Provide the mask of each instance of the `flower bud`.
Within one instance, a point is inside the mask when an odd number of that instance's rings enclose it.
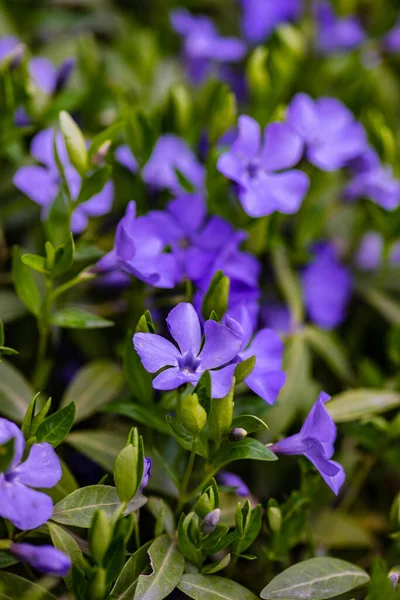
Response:
[[[131,444],[129,444],[121,450],[116,459],[114,467],[114,479],[117,492],[121,502],[129,502],[135,494],[138,488],[137,476],[139,455],[138,448]]]
[[[193,508],[194,512],[199,516],[203,518],[209,513],[215,509],[216,505],[214,492],[212,487],[209,487],[200,497],[195,504]]]
[[[25,48],[26,49],[24,44],[20,43],[7,55],[7,60],[10,71],[17,69],[20,65],[24,56],[25,52]]]
[[[232,421],[233,417],[235,381],[235,377],[233,377],[231,390],[226,397],[219,399],[212,399],[211,408],[209,416],[209,426],[212,439],[219,445],[226,437],[231,428]]]
[[[197,394],[193,394],[183,398],[179,414],[181,422],[184,426],[193,436],[197,436],[199,432],[203,429],[207,421],[207,414],[205,410],[199,402]]]
[[[139,492],[142,492],[143,488],[145,488],[147,485],[150,478],[152,466],[152,462],[151,458],[145,456],[144,461],[144,470],[142,480],[139,488]]]
[[[71,560],[66,554],[50,545],[35,546],[31,544],[21,543],[16,543],[11,545],[10,552],[18,559],[23,562],[28,564],[39,572],[54,576],[58,576],[63,577],[67,576],[72,566]]]
[[[101,568],[97,569],[92,580],[90,584],[89,589],[88,597],[92,600],[104,600],[107,590],[107,574],[105,569]]]
[[[59,68],[56,76],[55,89],[56,93],[61,91],[66,85],[75,67],[76,62],[74,58],[70,57],[63,62]]]
[[[205,534],[211,534],[215,529],[220,519],[220,515],[221,513],[220,509],[217,508],[207,514],[204,518],[202,524],[202,532]]]
[[[107,516],[103,510],[96,510],[93,517],[89,534],[89,547],[91,555],[97,564],[101,564],[109,546],[112,534],[112,528]]]
[[[93,165],[97,166],[102,165],[108,153],[111,146],[111,140],[106,140],[97,150],[94,154],[92,158],[92,161]]]
[[[232,442],[237,442],[243,439],[247,436],[247,431],[243,428],[237,427],[239,428],[234,428],[229,431],[228,435],[228,439]]]
[[[272,533],[276,534],[280,531],[282,523],[282,516],[281,509],[276,506],[268,506],[267,513],[268,523]]]
[[[65,111],[61,111],[59,117],[60,128],[62,132],[69,157],[72,164],[76,169],[80,175],[84,175],[88,168],[88,157],[85,140],[81,130],[72,117]]]

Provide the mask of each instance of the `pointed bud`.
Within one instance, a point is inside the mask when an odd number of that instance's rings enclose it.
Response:
[[[270,506],[267,510],[268,523],[271,531],[275,534],[279,533],[282,523],[282,516],[281,509],[276,506]]]
[[[89,534],[89,547],[90,553],[96,563],[101,564],[109,546],[112,535],[112,530],[111,525],[106,514],[103,510],[96,510],[93,517]]]
[[[193,436],[197,436],[199,432],[203,429],[207,421],[207,414],[205,410],[199,402],[197,394],[193,394],[183,398],[179,414],[181,422],[184,426]]]
[[[97,150],[93,156],[92,159],[92,164],[96,166],[99,166],[103,164],[111,146],[111,140],[106,140]]]
[[[196,514],[202,518],[206,517],[205,516],[216,508],[215,503],[215,497],[212,488],[209,488],[202,494],[195,504],[193,508]]]
[[[202,523],[202,532],[205,534],[211,534],[215,529],[220,519],[221,511],[217,508],[212,511],[205,516]]]
[[[243,439],[247,436],[247,431],[243,428],[237,427],[239,428],[234,428],[229,431],[228,435],[228,439],[232,442],[237,442]]]
[[[91,582],[89,588],[89,592],[88,597],[92,600],[104,600],[107,592],[107,573],[105,569],[101,568],[97,569]]]
[[[20,65],[24,56],[25,52],[25,45],[21,43],[16,46],[7,56],[8,68],[9,66],[10,71],[17,69]]]
[[[56,78],[55,89],[55,93],[62,91],[70,78],[73,71],[75,67],[76,62],[74,58],[69,57],[62,63],[58,70]]]

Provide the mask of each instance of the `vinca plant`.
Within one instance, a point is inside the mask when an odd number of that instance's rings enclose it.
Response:
[[[397,0],[0,0],[0,598],[7,600],[315,600],[395,600],[400,598],[400,8]]]

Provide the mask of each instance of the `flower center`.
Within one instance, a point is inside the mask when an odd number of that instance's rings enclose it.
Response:
[[[178,358],[178,364],[179,368],[183,373],[187,374],[191,374],[195,373],[199,366],[200,366],[201,362],[192,352],[189,352],[184,355]]]
[[[250,179],[254,178],[258,175],[260,167],[259,162],[255,160],[252,160],[247,166],[247,174]]]
[[[181,249],[185,249],[189,248],[190,244],[190,240],[186,237],[182,237],[184,238],[179,239],[178,243],[178,247]]]

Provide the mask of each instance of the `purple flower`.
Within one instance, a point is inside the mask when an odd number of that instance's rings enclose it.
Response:
[[[6,36],[1,38],[0,39],[0,64],[20,45],[20,41],[16,37],[12,36]]]
[[[365,39],[366,35],[357,17],[353,16],[340,18],[336,15],[331,6],[325,3],[322,3],[317,6],[317,16],[318,30],[317,45],[320,50],[326,54],[351,50],[360,46]]]
[[[115,156],[117,160],[120,164],[124,166],[134,174],[138,172],[139,166],[130,148],[127,144],[125,144],[118,147],[115,152]]]
[[[355,262],[358,268],[364,271],[373,271],[379,269],[382,265],[384,261],[384,241],[381,235],[377,232],[373,231],[368,231],[361,239],[355,258]],[[400,240],[391,245],[388,255],[388,263],[392,266],[397,266],[400,262]]]
[[[167,368],[158,374],[153,381],[153,388],[160,390],[172,390],[184,384],[189,383],[196,385],[201,376],[206,370],[210,371],[212,383],[212,398],[221,398],[227,395],[231,387],[235,364],[229,364],[235,358],[241,347],[243,341],[231,329],[213,320],[206,321],[204,325],[204,333],[205,339],[203,348],[200,321],[195,309],[190,303],[179,303],[169,314],[167,318],[167,324],[171,335],[178,345],[179,349],[169,341],[158,335],[150,333],[136,333],[133,338],[134,347],[141,359],[143,365],[148,372],[155,373],[161,369]]]
[[[184,38],[184,52],[190,76],[195,83],[201,82],[207,75],[210,68],[217,63],[238,62],[243,58],[246,52],[246,44],[237,38],[231,37],[223,37],[219,35],[211,19],[205,16],[195,16],[184,9],[177,9],[171,13],[171,23],[175,31]]]
[[[61,179],[54,155],[53,146],[54,130],[50,128],[39,132],[33,139],[31,145],[31,155],[44,166],[28,166],[20,168],[14,176],[13,181],[15,186],[42,207],[42,218],[46,218],[49,210],[59,191]],[[71,219],[71,228],[73,233],[81,233],[87,226],[89,217],[98,217],[108,213],[111,209],[113,201],[114,191],[113,183],[109,181],[99,193],[74,208]],[[81,177],[70,163],[62,135],[59,132],[56,138],[59,156],[64,168],[67,182],[73,201],[78,198],[81,185]]]
[[[344,191],[344,197],[349,200],[353,200],[365,197],[368,198],[386,210],[395,210],[400,204],[400,182],[393,178],[392,168],[381,164],[375,151],[368,149],[357,161],[353,161],[350,166],[355,174],[353,178]]]
[[[303,0],[238,0],[243,8],[243,30],[246,38],[253,43],[258,43],[262,42],[282,23],[296,20],[301,16]]]
[[[392,53],[400,53],[400,21],[382,38],[382,46],[385,51]]]
[[[31,488],[53,488],[61,478],[62,473],[59,460],[52,446],[46,442],[35,444],[31,447],[28,457],[25,461],[21,462],[25,448],[25,440],[19,428],[13,423],[0,417],[0,444],[4,444],[14,437],[14,454],[12,462],[5,472],[0,473],[0,516],[11,521],[17,527],[22,530],[34,529],[40,526],[50,519],[53,513],[53,503],[50,496]]]
[[[277,333],[271,329],[260,329],[252,339],[253,332],[251,315],[248,312],[246,305],[243,303],[228,314],[225,320],[226,324],[242,338],[242,345],[241,350],[235,360],[238,362],[243,361],[253,356],[256,358],[255,366],[252,372],[244,381],[251,390],[269,404],[273,404],[286,380],[286,375],[282,370],[283,343]]]
[[[41,573],[44,573],[53,576],[66,577],[69,573],[72,566],[72,561],[66,554],[58,549],[48,545],[35,546],[27,543],[14,543],[10,548],[10,552],[21,561],[26,563]]]
[[[303,140],[306,145],[309,162],[325,171],[333,171],[345,166],[348,162],[364,152],[367,146],[366,136],[362,125],[357,122],[351,112],[338,99],[325,97],[315,100],[302,93],[296,95],[289,106],[287,121]]]
[[[339,325],[346,318],[346,308],[351,296],[352,288],[352,278],[348,269],[338,261],[337,253],[334,247],[328,244],[323,244],[317,249],[315,258],[304,270],[301,278],[304,301],[309,316],[313,322],[323,329],[330,329]]]
[[[250,216],[257,217],[268,215],[276,211],[287,214],[292,214],[298,211],[309,186],[309,180],[306,174],[298,170],[281,171],[292,167],[300,160],[303,150],[303,144],[299,136],[285,123],[273,123],[266,127],[263,142],[261,142],[260,126],[255,120],[245,115],[238,118],[239,134],[229,151],[223,154],[219,159],[217,165],[218,170],[238,185],[239,189],[239,197],[244,209]]]
[[[245,497],[250,495],[250,491],[247,486],[239,476],[233,473],[225,471],[221,471],[216,477],[219,484],[228,487],[234,488],[234,493],[239,496]]]
[[[269,302],[264,305],[261,310],[261,318],[264,325],[275,330],[281,334],[287,334],[291,332],[293,323],[290,311],[285,305],[277,302]]]
[[[66,84],[71,75],[75,65],[74,59],[68,58],[64,61],[58,69],[54,66],[52,62],[46,58],[42,57],[35,57],[30,60],[28,67],[30,76],[34,83],[40,90],[49,95],[61,90]]]
[[[121,269],[126,272],[153,286],[163,288],[173,288],[177,280],[177,272],[176,261],[173,255],[164,252],[165,243],[158,234],[157,229],[148,216],[136,217],[136,203],[132,200],[128,205],[126,212],[117,227],[114,249],[100,260],[96,266],[96,272],[110,273]]]
[[[147,184],[159,189],[166,188],[177,194],[181,193],[185,191],[180,184],[176,171],[178,171],[191,183],[196,190],[202,190],[204,186],[205,173],[204,168],[193,153],[182,139],[175,135],[169,134],[164,134],[158,140],[152,154],[149,160],[143,169],[142,173],[143,179]]]
[[[144,470],[142,480],[139,489],[139,493],[141,493],[143,489],[147,486],[151,475],[152,463],[152,462],[151,458],[145,456],[144,461]]]
[[[345,479],[345,474],[342,466],[337,462],[330,460],[334,452],[334,444],[336,437],[336,427],[332,419],[323,404],[331,397],[322,391],[306,419],[299,433],[295,434],[272,445],[268,448],[278,454],[296,455],[301,454],[307,457],[318,470],[325,481],[337,496],[339,490]]]

